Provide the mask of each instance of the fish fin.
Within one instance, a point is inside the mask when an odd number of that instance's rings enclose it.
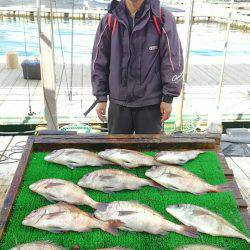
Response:
[[[66,166],[71,169],[73,170],[77,167],[71,164],[69,162]]]
[[[123,223],[122,221],[118,220],[110,220],[105,223],[104,224],[102,228],[105,231],[115,236],[117,236],[119,233],[118,229]]]
[[[103,175],[98,177],[102,180],[109,180],[115,178],[115,176],[109,175]]]
[[[47,189],[53,187],[55,187],[65,185],[64,183],[50,183],[48,184],[43,188]]]
[[[151,186],[162,190],[165,189],[165,188],[153,180],[147,180],[149,181],[149,185]]]
[[[104,211],[102,212],[106,211],[107,208],[109,204],[107,203],[103,203],[99,202],[96,206],[95,209],[100,211]]]
[[[50,198],[47,196],[45,197],[49,202],[53,203],[57,202],[51,198]]]
[[[166,236],[168,233],[168,231],[164,230],[162,231],[161,231],[157,234],[164,236]]]
[[[121,216],[129,215],[137,213],[138,212],[132,211],[118,211],[118,215]]]
[[[108,205],[108,203],[96,202],[93,207],[93,208],[97,210],[101,210],[102,212],[102,208],[103,210],[105,206],[105,209]]]
[[[172,186],[167,186],[167,188],[175,191],[180,191],[180,189],[176,188],[178,187]]]
[[[59,211],[61,212],[57,212],[51,213],[46,215],[47,219],[50,219],[61,214],[65,213],[65,211]]]
[[[194,238],[198,238],[199,236],[199,232],[198,234],[197,228],[191,226],[187,226],[183,225],[181,230],[180,230],[177,232],[188,237]]]
[[[205,216],[209,215],[207,211],[206,213],[206,210],[202,209],[203,210],[198,209],[200,210],[194,209],[193,211],[193,215],[196,216]]]
[[[104,192],[110,194],[114,192],[114,191],[118,191],[114,189],[116,188],[109,186],[104,186],[103,188]]]
[[[50,227],[48,231],[54,233],[63,233],[66,232],[61,229],[63,228],[58,227]]]
[[[120,165],[122,166],[122,167],[126,169],[130,169],[133,168],[130,163],[124,163]]]

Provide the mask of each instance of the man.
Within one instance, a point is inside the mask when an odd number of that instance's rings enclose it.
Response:
[[[109,8],[109,14],[103,17],[98,28],[93,49],[92,64],[92,79],[93,93],[96,97],[98,101],[97,110],[98,117],[103,121],[106,115],[107,101],[109,95],[108,128],[110,134],[150,134],[161,133],[162,127],[162,123],[169,118],[172,110],[172,104],[173,98],[179,96],[182,86],[183,57],[180,41],[177,33],[175,21],[173,15],[165,9],[160,7],[160,0],[121,0],[120,2],[116,1],[112,1]]]

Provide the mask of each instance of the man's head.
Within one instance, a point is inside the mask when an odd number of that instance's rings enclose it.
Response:
[[[126,0],[126,1],[131,3],[136,4],[144,2],[144,0]]]

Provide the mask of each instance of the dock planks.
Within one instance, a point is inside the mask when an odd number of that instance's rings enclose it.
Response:
[[[0,164],[0,210],[1,210],[3,203],[8,191],[13,178],[17,168],[19,161],[20,160],[14,161],[10,159],[3,162],[5,163]],[[0,136],[0,149],[1,153],[5,155],[7,157],[11,156],[11,157],[19,160],[23,151],[19,146],[25,145],[26,142],[28,137],[26,136],[14,136],[16,137],[8,136]],[[14,152],[18,152],[19,153],[11,154]],[[17,145],[19,147],[14,147]]]
[[[0,63],[0,123],[5,123],[14,122],[18,123],[22,122],[28,118],[32,122],[43,121],[43,108],[42,89],[40,85],[40,81],[23,79],[21,68],[14,70],[6,69],[5,65]],[[57,64],[55,69],[57,90],[56,94],[58,110],[59,122],[74,122],[80,118],[83,122],[83,112],[92,104],[95,99],[92,94],[90,71],[90,65],[74,65],[73,90],[73,100],[69,102],[70,70],[70,65],[65,66],[67,76],[64,71],[62,75],[63,64]],[[211,111],[211,107],[213,107],[215,102],[217,87],[220,71],[220,65],[190,65],[189,72],[189,77],[186,89],[184,112],[185,115],[207,116]],[[249,109],[250,103],[249,94],[250,96],[250,69],[250,64],[237,64],[235,65],[226,65],[224,83],[222,93],[221,107],[223,119],[227,121],[249,119],[250,115]],[[30,95],[32,111],[36,113],[33,117],[28,117],[29,109],[29,91]],[[175,98],[173,111],[173,115],[176,115],[177,107],[178,104]],[[88,116],[93,120],[97,119],[94,110]]]
[[[248,210],[250,214],[250,167],[249,169],[250,163],[250,158],[248,157],[226,157],[227,162],[229,167],[233,170],[236,181],[237,182],[241,193],[243,197],[246,201],[248,205]]]

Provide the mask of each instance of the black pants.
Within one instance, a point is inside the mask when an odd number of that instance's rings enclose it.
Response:
[[[109,134],[134,134],[132,133],[141,134],[157,134],[162,132],[160,105],[155,105],[137,108],[131,108],[119,105],[114,103],[110,103],[108,113],[108,126]]]

